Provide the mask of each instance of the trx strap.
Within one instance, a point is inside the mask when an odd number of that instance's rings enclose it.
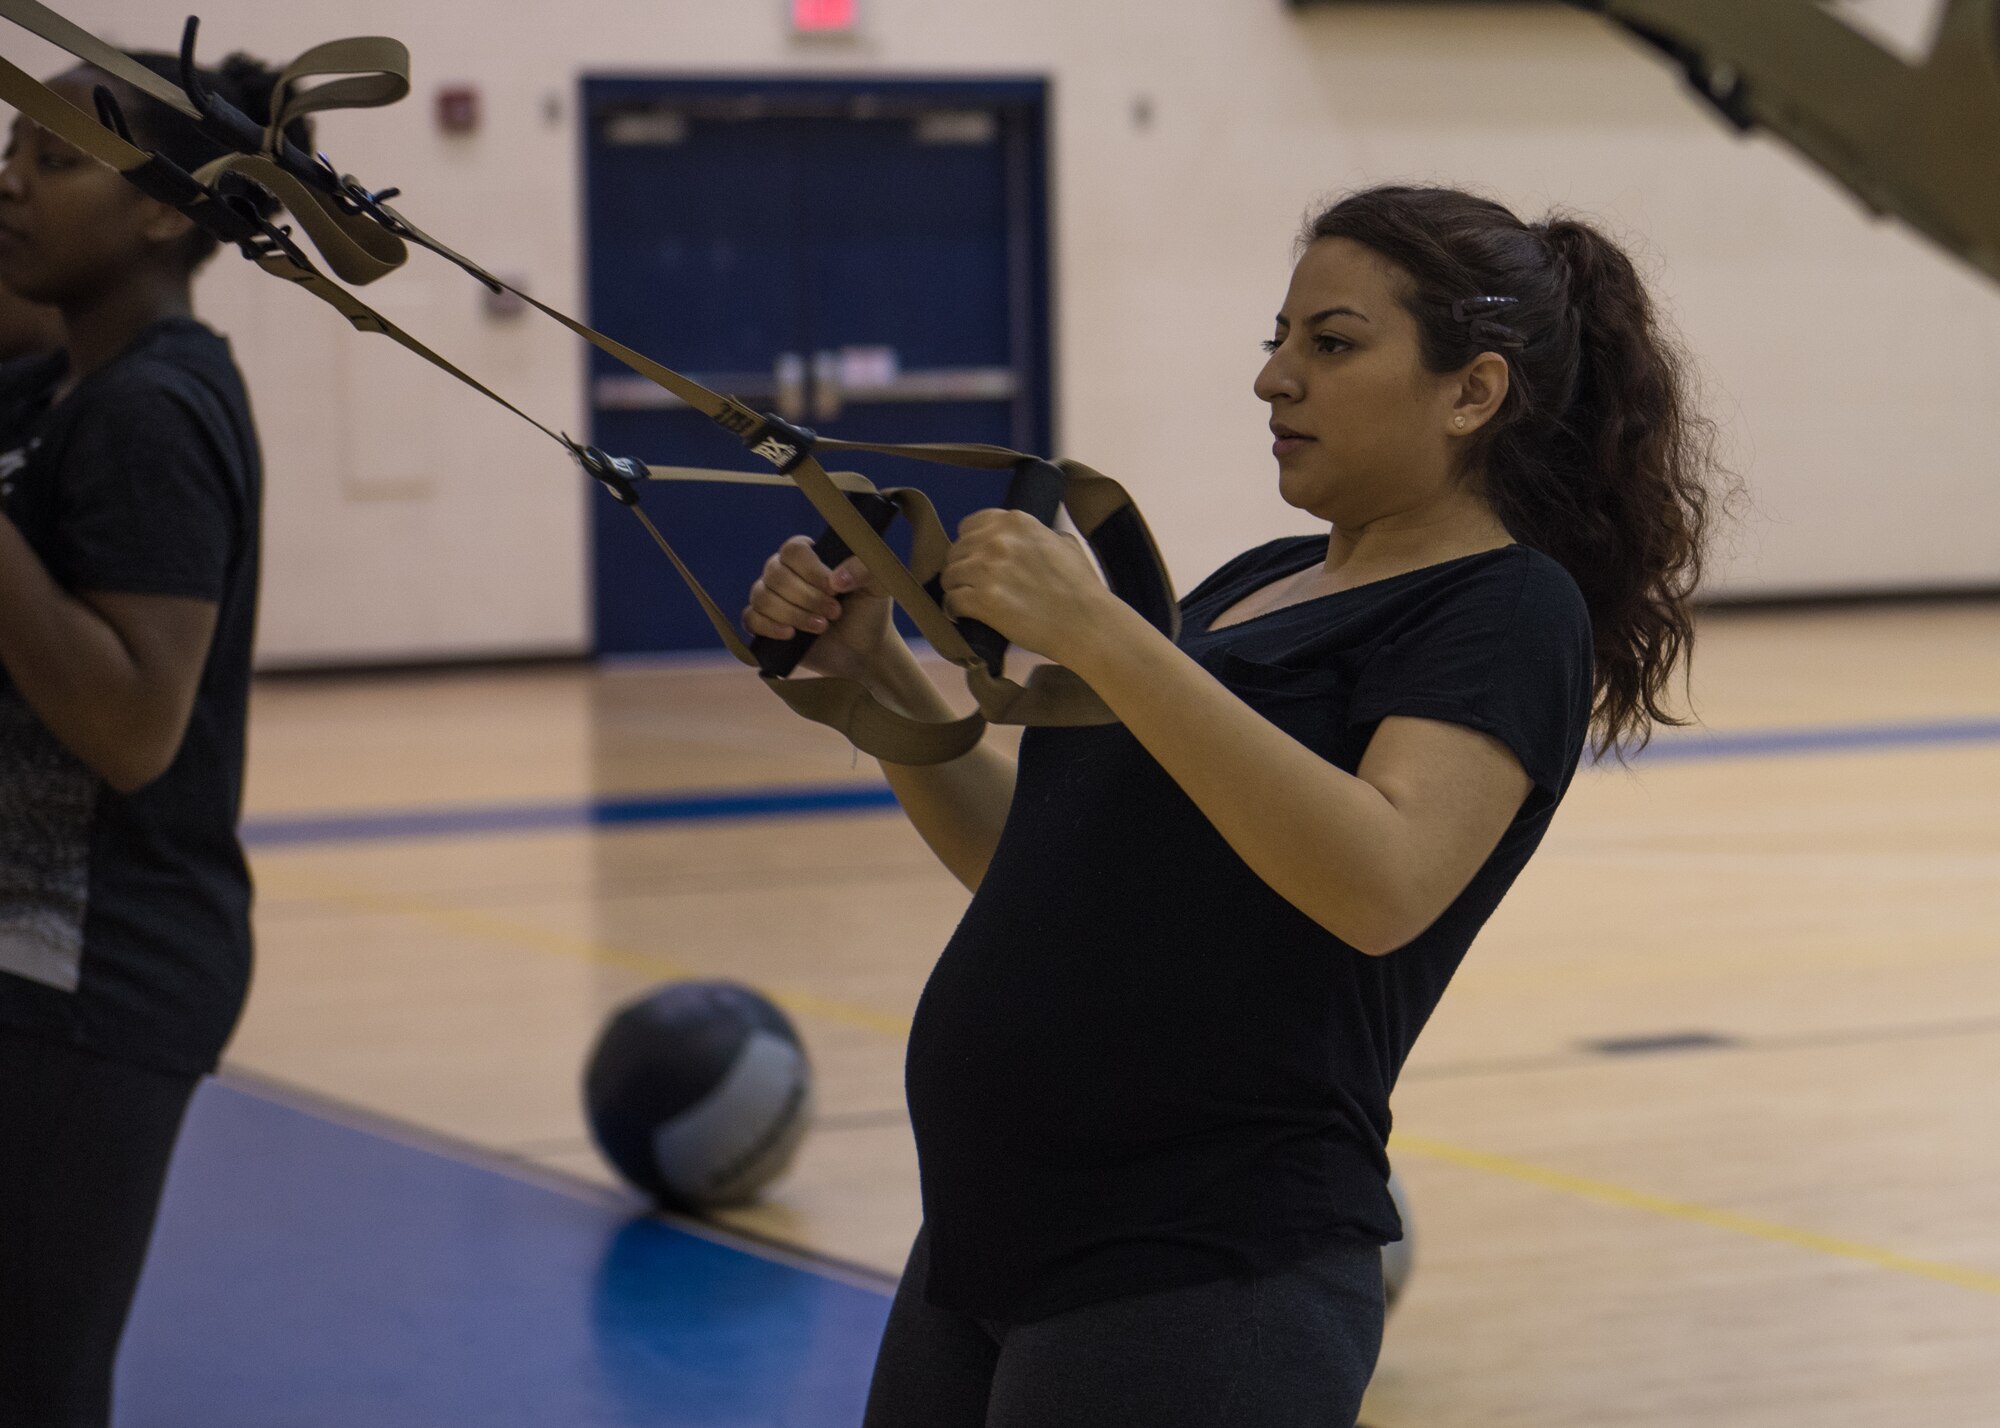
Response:
[[[176,109],[228,152],[193,175],[136,146],[109,90],[98,89],[100,124],[7,61],[0,59],[0,99],[239,249],[259,266],[325,300],[359,331],[383,334],[528,422],[563,447],[636,517],[694,594],[726,648],[801,715],[837,729],[864,751],[895,763],[932,764],[958,757],[975,745],[988,722],[1069,726],[1114,722],[1114,716],[1078,677],[1055,665],[1038,666],[1023,685],[1003,676],[1004,639],[974,622],[955,622],[942,611],[936,579],[951,545],[929,500],[913,488],[877,489],[863,477],[826,471],[817,451],[873,452],[968,468],[1015,472],[1009,502],[1051,523],[1059,501],[1097,555],[1111,589],[1169,636],[1177,631],[1178,611],[1157,548],[1129,496],[1116,482],[1074,461],[1049,462],[998,446],[941,444],[889,445],[829,440],[708,389],[514,288],[424,233],[386,203],[394,192],[373,193],[285,140],[284,126],[307,113],[392,103],[408,92],[408,52],[393,39],[361,38],[315,46],[286,69],[274,91],[271,122],[260,127],[201,85],[193,56],[198,23],[190,18],[183,37],[178,88],[33,0],[0,0],[1,15]],[[789,678],[811,638],[746,643],[639,504],[637,481],[694,480],[794,486],[805,494],[829,525],[815,546],[830,563],[856,554],[939,654],[964,670],[978,712],[943,724],[916,720],[882,706],[858,680]],[[585,446],[541,423],[394,324],[321,272],[287,230],[261,217],[238,183],[264,188],[292,214],[333,272],[347,282],[366,285],[402,265],[410,242],[443,256],[495,292],[508,292],[716,422],[777,469],[776,475],[652,467]],[[912,557],[906,566],[880,535],[898,513],[913,527]]]
[[[1875,213],[1892,213],[1991,277],[2000,279],[2000,7],[2000,0],[1948,0],[1932,54],[1915,66],[1871,40],[1816,0],[1569,0],[1578,7],[1600,13],[1660,51],[1684,70],[1694,90],[1738,129],[1768,128],[1841,183]]]

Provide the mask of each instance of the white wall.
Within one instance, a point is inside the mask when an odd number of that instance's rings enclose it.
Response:
[[[581,305],[577,82],[586,72],[1036,74],[1052,78],[1060,407],[1064,450],[1121,477],[1137,494],[1184,585],[1245,544],[1307,525],[1276,500],[1261,409],[1248,391],[1302,214],[1314,198],[1391,177],[1473,183],[1537,216],[1554,202],[1595,214],[1638,245],[1660,295],[1703,360],[1718,414],[1756,502],[1711,586],[1721,593],[1764,593],[2000,583],[2000,488],[1990,456],[2000,438],[2000,294],[1912,236],[1865,220],[1846,197],[1771,142],[1738,143],[1685,99],[1673,75],[1589,17],[1560,9],[1327,7],[1300,13],[1263,0],[867,0],[861,38],[804,42],[785,33],[781,0],[575,0],[571,3],[209,0],[202,8],[209,57],[238,46],[277,59],[335,34],[394,33],[417,54],[417,93],[397,110],[333,117],[321,142],[348,170],[407,190],[404,208],[433,232],[573,312]],[[206,315],[235,338],[259,407],[270,476],[263,660],[273,663],[577,649],[587,645],[585,487],[551,444],[385,342],[350,333],[328,310],[224,254],[202,285]],[[423,254],[368,299],[552,423],[582,429],[580,346],[550,324],[486,319],[473,284]],[[126,45],[172,46],[182,11],[159,0],[69,0],[65,13]],[[470,140],[440,136],[430,114],[436,87],[461,81],[480,87],[486,123]],[[54,54],[11,33],[0,42],[8,56],[54,69]]]

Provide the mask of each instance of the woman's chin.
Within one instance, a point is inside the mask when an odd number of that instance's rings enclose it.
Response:
[[[1281,498],[1287,505],[1300,510],[1312,511],[1316,505],[1322,505],[1328,500],[1330,483],[1323,479],[1314,479],[1291,465],[1280,465],[1278,491]]]

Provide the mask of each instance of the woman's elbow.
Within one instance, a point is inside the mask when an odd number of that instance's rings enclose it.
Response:
[[[1413,941],[1416,934],[1404,935],[1396,933],[1371,933],[1355,936],[1342,936],[1336,934],[1344,944],[1371,958],[1386,956]]]
[[[122,795],[137,793],[163,776],[172,765],[174,750],[120,750],[114,756],[95,762],[94,770],[112,790]]]
[[[171,720],[146,720],[111,733],[99,740],[99,747],[89,752],[78,751],[84,762],[114,791],[124,796],[138,792],[162,777],[175,762],[186,733],[188,721],[185,716]]]
[[[1435,922],[1441,910],[1423,909],[1384,901],[1361,905],[1350,905],[1315,917],[1315,921],[1344,944],[1369,957],[1385,956],[1413,942]]]

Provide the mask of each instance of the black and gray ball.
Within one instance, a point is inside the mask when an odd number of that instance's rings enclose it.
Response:
[[[1382,1247],[1386,1306],[1391,1311],[1406,1287],[1414,1266],[1414,1222],[1405,1189],[1393,1170],[1389,1177],[1388,1186],[1403,1226],[1403,1237]]]
[[[695,1211],[747,1202],[788,1168],[804,1136],[811,1114],[811,1073],[806,1055],[792,1024],[776,1006],[749,987],[725,981],[667,983],[617,1011],[606,1024],[588,1061],[583,1085],[588,1120],[599,1150],[627,1180],[667,1208]]]

